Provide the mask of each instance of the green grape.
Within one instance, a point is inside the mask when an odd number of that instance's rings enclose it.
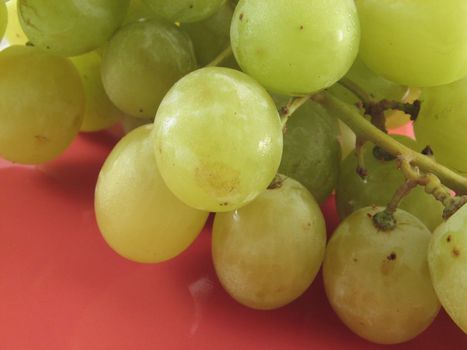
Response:
[[[120,25],[124,19],[128,8],[129,0],[79,0],[62,0],[58,1],[42,0],[18,0],[18,11],[22,28],[31,42],[36,46],[54,53],[66,56],[74,56],[89,52],[103,45],[111,36]]]
[[[138,118],[126,115],[125,115],[122,120],[122,124],[125,135],[129,133],[133,130],[141,126],[148,124],[152,124],[154,120],[152,119],[154,118]]]
[[[6,5],[4,1],[0,1],[0,42],[2,39],[4,34],[7,27],[8,19],[8,13]]]
[[[448,85],[424,89],[421,96],[422,104],[421,110],[415,124],[415,132],[417,141],[422,148],[428,145],[433,149],[436,160],[445,165],[465,174],[467,174],[467,140],[466,136],[467,126],[467,78]]]
[[[160,171],[168,187],[186,204],[199,209],[216,212],[221,211],[230,211],[245,205],[266,189],[273,179],[280,164],[283,143],[281,121],[272,99],[258,83],[244,73],[232,69],[216,67],[210,67],[198,70],[186,76],[176,83],[163,100],[156,115],[154,132],[156,157]]]
[[[5,37],[9,45],[22,45],[26,44],[28,40],[21,27],[18,15],[17,8],[17,0],[8,0],[6,4],[8,11],[8,24],[6,28]],[[2,11],[0,8],[0,13]],[[1,19],[1,13],[0,16]]]
[[[203,20],[211,16],[219,10],[226,0],[176,0],[178,1],[170,0],[143,0],[155,13],[172,22],[190,23]]]
[[[336,185],[341,158],[341,150],[339,142],[339,130],[337,119],[318,103],[313,101],[309,101],[294,113],[287,123],[287,128],[284,137],[284,146],[282,159],[279,172],[297,180],[307,188],[318,202],[323,202],[331,193]],[[288,103],[286,98],[278,98],[282,107]]]
[[[13,162],[30,164],[46,162],[54,158],[64,151],[78,133],[83,117],[85,102],[84,90],[78,73],[72,64],[68,59],[50,54],[38,48],[23,46],[12,46],[0,52],[0,155]]]
[[[107,96],[103,88],[100,74],[101,62],[101,56],[95,51],[83,55],[75,57],[71,59],[80,74],[83,83],[86,96],[86,107],[83,121],[80,130],[87,132],[97,131],[110,127],[123,117],[124,114],[114,106]]]
[[[372,216],[384,208],[367,207],[355,212],[341,223],[328,243],[323,269],[325,291],[332,307],[344,323],[354,332],[360,336],[375,343],[392,344],[408,341],[424,331],[432,322],[440,309],[440,305],[432,285],[427,260],[427,251],[431,235],[430,231],[416,218],[403,210],[396,210],[395,217],[397,224],[396,228],[388,232],[384,232],[374,226]]]
[[[340,132],[340,134],[339,141],[341,146],[341,150],[342,160],[344,159],[355,150],[356,140],[356,136],[352,129],[349,128],[346,124],[339,120],[338,119],[338,124]]]
[[[149,19],[156,18],[156,16],[149,6],[142,0],[130,0],[128,11],[125,19],[123,25],[143,20]]]
[[[425,87],[446,84],[459,79],[467,75],[467,2],[463,0],[453,0],[442,2],[438,0],[356,0],[361,26],[361,35],[360,56],[370,68],[388,79],[407,86]]]
[[[292,0],[256,1],[240,0],[235,10],[231,30],[231,39],[233,51],[241,68],[269,90],[286,95],[297,95],[308,94],[329,87],[345,75],[351,66],[358,52],[359,38],[359,23],[354,1],[350,0]]]
[[[233,212],[216,214],[213,227],[212,252],[215,269],[222,285],[232,297],[242,304],[255,309],[274,309],[287,304],[299,297],[313,281],[319,269],[324,257],[326,241],[326,231],[323,217],[319,207],[310,193],[298,182],[287,177],[277,188],[267,190],[246,206]]]
[[[396,191],[404,182],[404,177],[401,171],[397,169],[396,161],[391,161],[379,160],[373,155],[374,145],[368,142],[364,147],[362,151],[364,155],[364,165],[368,172],[367,180],[363,180],[356,172],[357,162],[355,155],[351,154],[341,163],[339,177],[336,189],[336,197],[337,209],[340,217],[344,218],[356,210],[363,207],[375,205],[387,205]],[[430,230],[434,229],[441,223],[443,208],[442,204],[426,193],[422,187],[417,187],[410,192],[401,202],[400,207],[419,218]],[[414,150],[416,146],[414,141],[402,136],[394,136],[398,141],[403,143]]]
[[[221,52],[230,45],[230,27],[233,14],[233,9],[229,3],[225,3],[214,15],[200,22],[183,24],[180,26],[190,37],[193,43],[197,60],[200,66],[204,66],[210,63]]]
[[[147,125],[134,130],[123,138],[112,151],[101,170],[96,187],[95,198],[95,208],[98,225],[106,242],[119,254],[128,259],[143,263],[155,263],[170,259],[181,253],[192,243],[199,233],[207,220],[208,213],[196,210],[185,205],[174,196],[165,185],[159,173],[154,156],[152,141],[150,135],[153,125]]]
[[[124,27],[117,32],[105,49],[102,65],[102,77],[104,88],[110,99],[119,109],[132,116],[147,118],[154,117],[161,100],[174,83],[186,74],[196,68],[196,61],[190,39],[174,25],[155,19],[139,22],[135,22]]]
[[[434,231],[430,244],[428,252],[428,261],[431,275],[434,287],[443,307],[458,326],[467,334],[467,205],[465,205]]]

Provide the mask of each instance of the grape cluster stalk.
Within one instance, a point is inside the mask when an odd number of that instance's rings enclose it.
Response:
[[[300,297],[314,281],[321,268],[326,294],[335,313],[357,336],[382,345],[407,342],[426,330],[443,307],[458,327],[467,334],[467,122],[467,1],[411,0],[287,0],[265,1],[243,0],[58,0],[0,0],[0,99],[0,157],[15,163],[42,164],[60,156],[80,132],[95,132],[121,123],[126,133],[106,159],[97,180],[94,205],[98,227],[109,246],[126,259],[145,264],[159,263],[176,257],[193,244],[211,212],[215,215],[212,230],[212,257],[216,273],[226,292],[241,304],[261,311],[285,306]],[[334,195],[341,224],[327,241],[325,221],[319,205]],[[389,129],[411,123],[416,139],[388,134]]]

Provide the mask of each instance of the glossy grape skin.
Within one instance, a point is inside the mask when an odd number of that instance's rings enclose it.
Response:
[[[147,5],[153,10],[153,12],[169,21],[174,22],[189,23],[203,20],[211,16],[219,10],[226,0],[176,0],[178,1],[170,0],[144,0]]]
[[[101,56],[95,51],[83,55],[75,57],[71,59],[72,62],[77,69],[81,77],[84,87],[86,98],[86,107],[83,121],[79,131],[90,132],[97,131],[105,129],[113,125],[124,116],[123,112],[116,108],[109,99],[104,90],[100,74],[101,62]]]
[[[341,148],[339,142],[339,129],[336,117],[328,113],[326,109],[316,102],[309,101],[297,110],[287,122],[286,131],[284,135],[284,149],[279,172],[295,179],[307,188],[318,202],[322,203],[333,191],[337,182],[338,174],[341,158]],[[287,105],[287,99],[281,98],[280,106]]]
[[[75,56],[89,52],[103,45],[117,29],[124,19],[128,8],[129,0],[102,0],[98,1],[92,0],[62,0],[58,1],[42,0],[18,0],[18,11],[22,28],[31,42],[36,46],[57,54],[67,56]]]
[[[404,183],[404,177],[401,171],[397,169],[396,161],[389,161],[379,160],[374,157],[373,152],[374,145],[368,142],[363,149],[365,161],[365,166],[368,171],[368,176],[365,182],[356,172],[357,162],[355,154],[350,154],[341,164],[339,178],[336,189],[336,199],[337,209],[340,217],[344,218],[356,210],[363,207],[375,205],[387,205],[396,191],[398,187]],[[430,195],[426,194],[423,188],[419,186],[411,191],[401,202],[400,207],[414,215],[418,218],[431,230],[435,229],[442,221],[443,206]],[[402,142],[414,150],[416,146],[414,141],[402,136],[395,136],[396,140]]]
[[[156,115],[154,132],[156,157],[160,171],[168,187],[185,203],[196,208],[213,212],[234,210],[246,204],[267,188],[275,175],[280,163],[283,141],[280,119],[272,99],[258,83],[244,73],[229,68],[211,67],[201,69],[189,74],[176,83],[163,100]]]
[[[408,86],[425,87],[446,84],[459,79],[467,75],[467,3],[463,0],[452,0],[443,2],[441,7],[439,0],[356,0],[361,26],[361,37],[360,56],[370,68],[388,79]]]
[[[441,163],[462,173],[467,174],[467,140],[466,136],[467,124],[467,78],[448,85],[424,89],[421,96],[422,104],[420,113],[415,124],[415,132],[418,143],[420,147],[424,147],[428,144],[433,149],[436,160]]]
[[[6,4],[4,1],[0,1],[0,40],[2,39],[6,29],[8,21],[8,13],[7,9]]]
[[[384,209],[380,207],[372,208],[367,207],[355,212],[341,223],[329,241],[323,266],[323,274],[326,293],[333,309],[347,326],[358,335],[373,342],[383,344],[393,344],[408,341],[424,331],[432,322],[441,308],[432,285],[427,262],[427,251],[431,233],[417,218],[402,210],[398,210],[394,215],[398,225],[394,230],[387,232],[381,231],[373,225],[372,215]]]
[[[48,53],[38,48],[23,46],[12,46],[0,52],[0,156],[17,163],[33,164],[46,162],[56,157],[66,149],[78,132],[83,119],[85,103],[84,91],[79,74],[68,59]]]
[[[123,138],[112,151],[101,170],[96,187],[95,202],[95,208],[97,221],[102,234],[106,241],[117,253],[130,260],[143,263],[154,263],[164,261],[176,256],[186,249],[194,240],[200,232],[208,217],[208,213],[196,210],[185,205],[174,196],[165,185],[159,173],[154,156],[151,135],[152,125],[147,125],[134,130]]]
[[[18,16],[17,7],[17,0],[8,0],[6,4],[8,12],[8,24],[6,28],[5,37],[9,45],[22,45],[26,44],[28,40],[20,24],[20,21]]]
[[[324,219],[316,202],[308,191],[294,179],[287,178],[279,188],[267,190],[246,206],[233,212],[216,214],[213,227],[212,250],[213,260],[217,275],[223,286],[232,297],[242,304],[255,309],[274,309],[287,304],[300,296],[309,286],[315,278],[324,257],[326,238]]]
[[[230,45],[230,27],[233,14],[233,10],[231,5],[227,1],[214,15],[200,22],[183,24],[180,26],[190,37],[193,43],[197,61],[200,66],[204,66],[210,63],[221,52]]]
[[[359,42],[359,24],[355,5],[352,0],[295,0],[255,1],[241,0],[236,7],[231,29],[231,41],[234,54],[242,70],[257,80],[270,91],[286,95],[305,95],[329,87],[345,75],[351,66],[357,54]]]
[[[174,25],[155,19],[137,22],[127,25],[118,31],[105,49],[102,65],[102,77],[104,88],[110,99],[119,109],[132,116],[145,118],[154,117],[162,98],[177,80],[196,68],[196,61],[190,39]]]
[[[434,231],[430,244],[428,252],[428,261],[434,288],[443,307],[458,326],[467,334],[467,205],[464,205],[460,210],[443,223]]]

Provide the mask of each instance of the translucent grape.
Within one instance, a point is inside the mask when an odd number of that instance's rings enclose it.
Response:
[[[441,7],[439,0],[356,0],[361,26],[361,37],[360,56],[371,69],[391,80],[405,85],[423,87],[446,84],[459,79],[467,75],[467,2],[463,0],[452,0],[443,2]]]
[[[17,9],[17,0],[8,0],[6,4],[8,11],[8,23],[5,34],[5,38],[10,45],[22,45],[26,44],[28,40],[20,24]]]
[[[387,205],[396,191],[398,187],[404,183],[404,177],[401,171],[397,169],[395,161],[378,160],[373,154],[374,144],[368,143],[363,147],[365,167],[369,173],[365,181],[356,173],[357,163],[355,155],[351,154],[342,162],[340,170],[339,178],[336,189],[336,197],[337,209],[340,217],[344,218],[356,210],[363,207],[375,205]],[[402,201],[400,207],[419,218],[431,231],[441,223],[442,219],[443,206],[430,195],[426,194],[422,187],[417,187],[410,192]],[[394,136],[397,140],[414,149],[416,145],[414,141],[402,136]]]
[[[384,208],[363,208],[345,219],[334,233],[328,244],[323,269],[325,290],[332,307],[341,319],[353,332],[370,341],[383,344],[392,344],[408,341],[422,332],[430,325],[440,309],[439,303],[432,285],[427,262],[427,251],[431,235],[430,231],[416,218],[403,210],[399,210],[394,214],[398,226],[392,231],[384,232],[376,228],[373,224],[372,216]]]
[[[428,252],[428,260],[432,279],[434,287],[443,307],[458,326],[467,334],[467,205],[464,205],[461,209],[435,230],[432,237]]]
[[[428,144],[433,149],[436,160],[462,173],[467,174],[467,140],[466,136],[467,126],[467,79],[464,79],[448,85],[437,87],[424,89],[421,96],[422,104],[421,110],[415,125],[415,132],[419,146],[423,148]]]
[[[331,86],[349,70],[357,54],[359,42],[359,24],[354,0],[292,0],[256,1],[240,0],[235,10],[231,31],[231,39],[233,51],[241,68],[269,90],[286,95],[299,95],[311,93]]]
[[[214,15],[200,22],[183,24],[180,26],[190,37],[193,43],[198,63],[200,66],[204,66],[210,63],[216,56],[230,45],[230,27],[233,14],[233,10],[231,4],[227,2]]]
[[[331,193],[336,185],[341,158],[341,150],[339,142],[339,129],[336,118],[317,102],[309,101],[294,113],[287,123],[287,128],[284,137],[284,146],[282,159],[279,172],[295,179],[307,188],[318,202],[323,202]],[[286,105],[287,99],[281,98],[280,106]]]
[[[23,46],[12,46],[0,52],[0,155],[9,160],[19,163],[42,163],[54,158],[64,151],[78,133],[83,117],[85,102],[84,91],[79,74],[68,59],[50,54],[38,48]]]
[[[71,59],[80,74],[84,86],[86,97],[86,108],[83,121],[80,130],[83,131],[96,131],[108,128],[122,118],[124,114],[114,106],[107,96],[105,92],[102,84],[100,72],[101,64],[101,56],[95,51],[84,55],[75,57]]]
[[[74,56],[89,52],[103,45],[121,24],[125,17],[128,8],[129,0],[102,0],[98,1],[92,0],[62,0],[58,1],[42,0],[18,0],[18,9],[21,25],[29,40],[36,46],[54,53],[67,56]]]
[[[6,5],[4,1],[0,1],[0,41],[1,41],[5,32],[7,26],[8,18],[8,13]]]
[[[154,132],[156,157],[160,171],[167,185],[182,201],[196,208],[209,211],[231,211],[246,204],[267,188],[273,179],[280,164],[283,140],[280,119],[272,99],[260,85],[244,73],[227,68],[211,67],[198,70],[186,76],[176,83],[163,100],[156,115]]]
[[[112,39],[106,48],[102,64],[102,79],[105,90],[111,100],[119,109],[132,116],[149,118],[155,116],[158,107],[163,97],[175,82],[189,72],[196,68],[196,61],[190,39],[177,26],[154,19],[133,23],[122,28]]]
[[[324,219],[316,202],[308,191],[304,187],[294,180],[287,178],[279,188],[270,189],[260,195],[252,202],[246,206],[233,212],[216,214],[213,228],[212,249],[213,260],[217,275],[227,292],[240,303],[255,309],[270,309],[277,308],[289,303],[301,295],[309,286],[315,278],[324,257],[326,238]]]
[[[96,218],[100,229],[106,241],[116,252],[130,260],[145,263],[154,263],[166,260],[176,256],[186,249],[195,239],[207,220],[208,213],[196,210],[185,205],[174,196],[165,185],[159,173],[154,156],[152,140],[149,136],[153,125],[148,125],[134,130],[120,141],[108,157],[100,173],[96,188],[95,201]]]
[[[176,0],[178,1],[170,0],[144,0],[149,7],[157,14],[172,22],[190,23],[200,21],[213,15],[224,4],[226,0]]]

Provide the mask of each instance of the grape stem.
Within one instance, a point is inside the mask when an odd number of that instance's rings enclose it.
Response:
[[[380,147],[396,157],[402,157],[405,159],[410,160],[410,164],[419,167],[423,172],[436,175],[445,185],[454,191],[459,195],[467,194],[467,178],[460,175],[435,161],[430,157],[417,152],[401,144],[366,120],[359,112],[357,108],[342,101],[327,92],[322,92],[312,96],[311,98],[326,107],[353,130],[357,136],[369,141]]]
[[[286,130],[286,125],[289,119],[295,112],[297,110],[311,98],[311,97],[312,96],[308,95],[307,96],[291,98],[286,106],[284,106],[280,109],[280,113],[282,126],[284,133]]]
[[[225,49],[212,61],[207,65],[205,66],[208,67],[213,67],[218,65],[233,54],[232,48],[230,45]]]

